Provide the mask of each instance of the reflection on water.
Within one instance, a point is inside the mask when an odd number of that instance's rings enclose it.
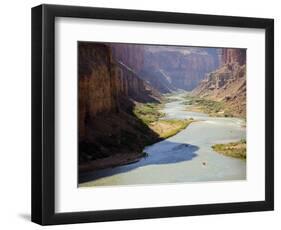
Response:
[[[165,119],[182,119],[193,118],[198,121],[191,124],[184,130],[172,137],[151,146],[146,147],[144,151],[149,155],[136,163],[109,169],[100,170],[96,172],[82,174],[79,181],[81,186],[108,185],[125,185],[144,184],[167,183],[185,182],[208,181],[235,180],[242,180],[246,179],[246,161],[225,156],[216,153],[212,150],[211,146],[216,143],[225,143],[246,138],[246,131],[243,120],[236,118],[224,118],[210,117],[203,113],[187,111],[187,106],[183,104],[182,95],[178,95],[175,101],[166,104],[163,112],[166,114]]]

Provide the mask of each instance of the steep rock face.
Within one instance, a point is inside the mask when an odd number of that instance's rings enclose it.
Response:
[[[153,67],[146,67],[148,68],[144,68],[139,72],[139,76],[160,92],[163,93],[170,93],[176,90],[177,88],[173,85],[172,80],[170,75],[169,75],[162,69],[157,68]]]
[[[176,89],[173,87],[171,81],[167,75],[157,68],[145,68],[146,46],[141,45],[125,44],[109,44],[112,49],[112,54],[115,59],[118,60],[119,64],[124,66],[136,74],[140,78],[157,90],[162,93],[169,93]]]
[[[144,62],[144,47],[139,45],[127,44],[110,44],[111,50],[112,48],[112,53],[113,57],[121,63],[122,63],[134,70],[137,74],[143,68]]]
[[[218,49],[210,48],[200,48],[159,46],[124,44],[108,44],[111,48],[113,57],[121,64],[125,65],[135,72],[140,78],[147,82],[161,93],[169,93],[177,89],[191,90],[204,78],[205,74],[217,68],[220,62],[219,58]]]
[[[158,101],[161,97],[160,93],[149,85],[148,83],[141,79],[135,71],[123,63],[117,60],[111,63],[111,71],[112,71],[111,75],[114,80],[114,88],[116,88],[116,96],[120,98],[125,96],[126,97],[134,100],[140,102],[149,102]]]
[[[224,101],[225,103],[231,110],[234,115],[239,116],[246,117],[246,50],[242,49],[222,49],[222,66],[218,69],[208,74],[206,79],[201,82],[192,92],[195,95],[218,101]]]
[[[222,64],[224,64],[235,63],[236,61],[239,65],[243,65],[246,64],[246,49],[233,49],[229,48],[227,49],[222,49],[222,56],[221,54]]]
[[[117,102],[116,98],[112,92],[112,86],[114,83],[114,79],[110,77],[110,66],[111,58],[109,54],[109,48],[103,45],[99,45],[92,48],[91,44],[84,43],[80,43],[79,46],[79,114],[79,138],[83,140],[87,138],[87,125],[93,117],[101,113],[107,113],[114,112],[118,109]]]
[[[149,128],[145,126],[133,115],[132,110],[135,101],[142,102],[158,102],[161,95],[144,81],[140,79],[134,71],[120,61],[113,57],[111,48],[107,45],[96,43],[89,43],[81,42],[78,47],[79,51],[79,110],[79,155],[80,161],[91,160],[107,156],[113,153],[120,153],[120,148],[127,153],[131,151],[141,151],[147,141],[157,137]]]
[[[205,74],[217,68],[219,61],[219,57],[217,53],[213,53],[208,50],[204,52],[192,52],[186,53],[178,51],[167,51],[151,52],[149,51],[145,52],[144,70],[148,71],[155,70],[155,71],[159,70],[165,73],[165,75],[169,77],[169,84],[165,84],[166,88],[171,89],[176,88],[180,89],[189,90],[193,89],[205,76]],[[161,84],[164,81],[155,82],[160,85],[153,85],[156,89],[163,88]],[[166,80],[165,78],[160,78]]]

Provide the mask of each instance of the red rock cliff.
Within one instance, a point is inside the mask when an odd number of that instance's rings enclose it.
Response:
[[[208,74],[206,79],[201,82],[193,91],[193,94],[201,97],[205,97],[212,100],[219,101],[223,101],[229,109],[232,115],[246,117],[246,49],[233,49],[223,48],[222,51],[221,62],[222,60],[222,66],[218,69]]]
[[[238,65],[242,65],[246,64],[246,49],[237,49],[226,48],[222,49],[222,54],[221,56],[222,64],[227,64],[234,63],[236,62],[240,64]]]

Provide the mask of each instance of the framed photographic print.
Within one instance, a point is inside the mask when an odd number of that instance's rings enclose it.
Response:
[[[40,5],[32,9],[32,221],[44,225],[199,215],[273,210],[274,204],[274,36],[274,20],[269,19],[161,12],[54,5]]]

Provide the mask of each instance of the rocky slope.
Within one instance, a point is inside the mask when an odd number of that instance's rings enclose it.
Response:
[[[142,151],[143,147],[159,137],[132,114],[132,110],[135,102],[159,102],[160,94],[139,77],[136,72],[125,64],[124,57],[130,56],[130,64],[139,63],[136,59],[142,57],[138,55],[134,60],[134,52],[130,53],[130,49],[122,50],[121,48],[114,50],[108,45],[97,43],[90,43],[80,42],[78,46],[79,54],[78,60],[79,78],[79,159],[81,163],[100,158],[106,157],[114,153],[125,153],[138,152]],[[122,56],[123,52],[127,55]]]
[[[221,64],[222,64],[220,68],[208,74],[204,80],[192,91],[192,94],[198,96],[207,98],[212,100],[219,101],[223,101],[228,109],[232,111],[232,115],[246,117],[246,49],[234,49],[226,48],[222,49],[221,60]]]

